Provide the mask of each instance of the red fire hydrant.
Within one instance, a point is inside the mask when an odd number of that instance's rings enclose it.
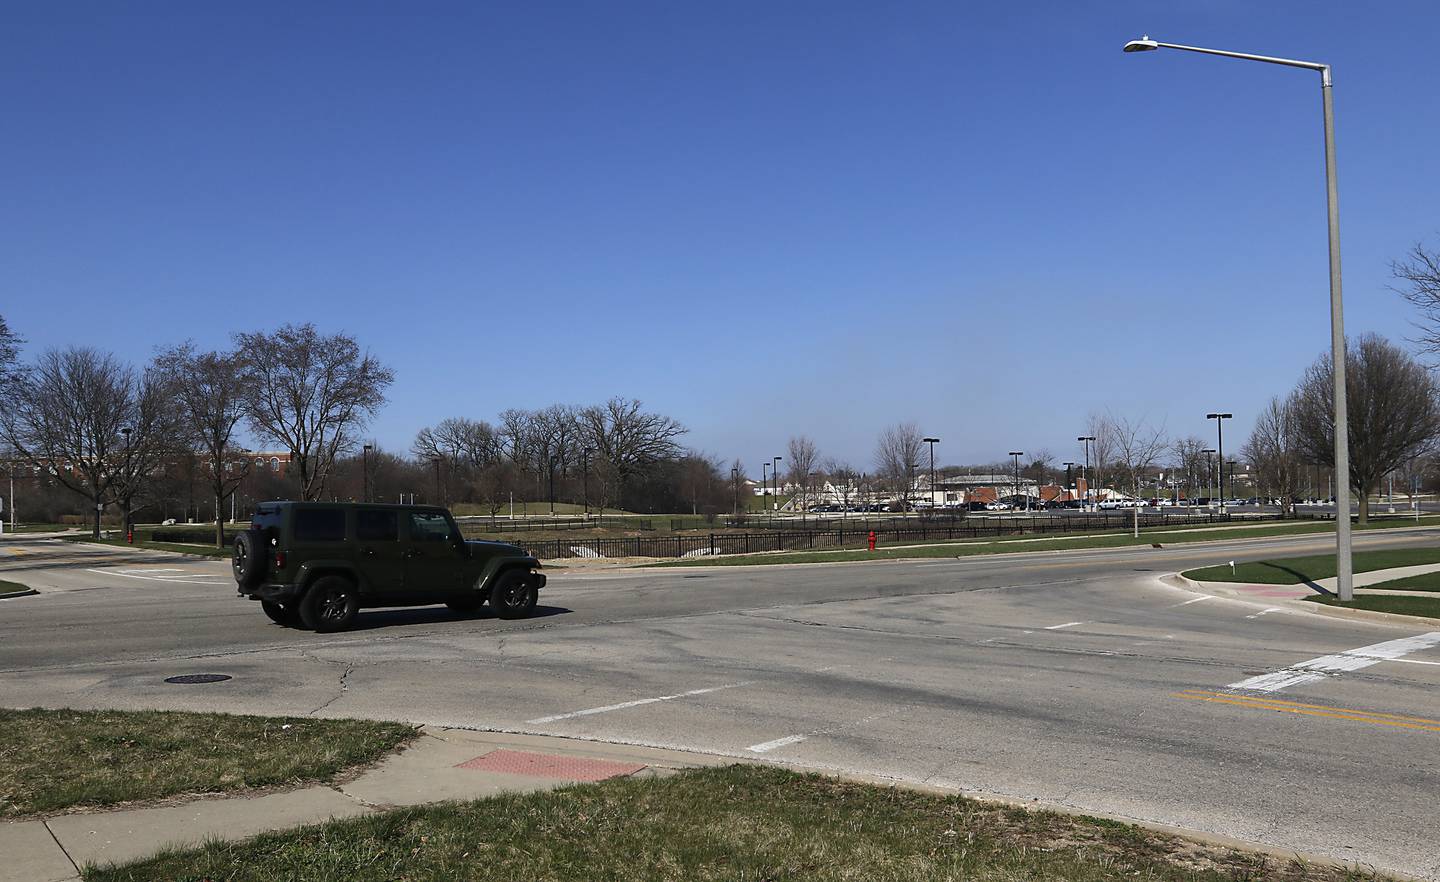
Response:
[[[876,544],[876,534],[873,530],[868,533],[868,550],[872,552],[875,550]]]
[[[133,544],[133,528],[127,530],[127,544]]]

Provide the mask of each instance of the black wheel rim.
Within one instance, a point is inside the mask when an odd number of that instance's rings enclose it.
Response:
[[[337,589],[330,589],[322,600],[321,609],[322,618],[327,621],[337,621],[344,618],[348,607],[349,595],[348,591]]]
[[[503,599],[507,608],[519,608],[525,606],[528,600],[528,593],[529,589],[527,585],[521,583],[510,586],[507,590]]]

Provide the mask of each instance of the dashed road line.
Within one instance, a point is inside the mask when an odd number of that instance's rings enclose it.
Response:
[[[1275,672],[1252,677],[1230,684],[1227,689],[1269,692],[1324,679],[1331,674],[1362,669],[1384,661],[1393,661],[1412,653],[1440,645],[1440,630],[1376,644],[1304,661]]]
[[[1203,595],[1177,604],[1174,606],[1184,606],[1189,605],[1207,600],[1216,599],[1211,595]]]
[[[800,735],[792,735],[749,746],[745,750],[755,753],[765,753],[781,747],[805,741],[808,736]]]
[[[1270,613],[1285,611],[1280,607],[1270,607],[1253,614],[1245,617],[1247,619],[1256,619]]]
[[[730,689],[748,685],[754,681],[745,681],[720,686],[698,689],[670,695],[646,698],[548,716],[527,720],[527,724],[542,724],[625,709],[655,703],[668,701]]]
[[[1086,623],[1082,621],[1074,621],[1045,627],[1044,630],[1058,630],[1084,624]]]

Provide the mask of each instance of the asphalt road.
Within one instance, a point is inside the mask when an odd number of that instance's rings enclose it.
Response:
[[[1323,536],[1170,547],[815,566],[552,572],[537,618],[517,622],[454,615],[441,607],[363,612],[356,631],[327,636],[281,628],[234,594],[225,563],[21,539],[0,543],[0,577],[29,583],[44,594],[0,602],[0,704],[10,706],[136,707],[369,717],[649,744],[849,771],[1179,826],[1440,880],[1434,811],[1440,787],[1440,635],[1419,627],[1343,619],[1194,594],[1161,582],[1162,574],[1205,564],[1325,551],[1332,541]],[[1436,545],[1440,530],[1356,534],[1360,548]],[[228,673],[227,682],[201,686],[165,685],[167,675],[202,672]]]

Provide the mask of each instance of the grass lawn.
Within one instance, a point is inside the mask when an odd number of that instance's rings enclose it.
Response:
[[[412,739],[416,730],[398,723],[247,716],[205,713],[0,709],[0,819],[193,793],[207,793],[330,780],[349,767],[373,761]]]
[[[137,882],[141,880],[243,880],[451,882],[455,880],[558,880],[624,882],[644,880],[850,880],[1008,882],[1015,880],[1194,882],[1270,878],[1314,882],[1384,878],[1204,846],[1120,823],[991,805],[962,798],[844,782],[759,765],[693,770],[662,779],[620,779],[551,791],[401,810],[264,835],[236,843],[216,842],[118,867],[89,867],[84,874],[86,882]]]
[[[1337,607],[1360,609],[1434,618],[1440,618],[1440,597],[1415,596],[1367,595],[1357,594],[1352,602],[1342,602],[1332,597],[1320,596],[1307,596],[1304,600]]]
[[[137,534],[135,543],[128,543],[123,536],[118,536],[96,540],[88,534],[77,537],[66,537],[68,541],[84,542],[111,546],[163,551],[229,559],[232,553],[231,547],[218,548],[211,544],[207,545],[197,544],[160,542],[148,541],[143,538],[145,534]]]
[[[77,526],[53,523],[36,523],[30,524],[22,523],[15,526],[14,533],[27,533],[56,532],[79,529]],[[12,531],[8,518],[5,523],[5,532],[8,536]]]
[[[1200,581],[1215,581],[1286,585],[1334,577],[1336,573],[1335,554],[1326,554],[1237,564],[1233,573],[1228,565],[1214,566],[1187,571],[1182,575]],[[1362,572],[1440,562],[1440,548],[1357,551],[1353,555],[1354,572]]]
[[[1440,592],[1440,572],[1436,572],[1394,580],[1367,586],[1367,588],[1429,592]]]
[[[4,580],[0,580],[0,596],[14,592],[25,592],[30,590],[28,586],[15,582]]]
[[[1127,533],[1074,537],[1039,537],[1027,535],[946,541],[908,547],[885,548],[883,542],[874,553],[861,549],[845,549],[718,556],[658,562],[642,565],[652,567],[724,566],[928,558],[1023,552],[1144,546],[1157,543],[1167,544],[1322,533],[1333,533],[1333,524],[1321,522],[1292,522],[1267,526],[1218,527],[1207,525],[1174,525],[1163,530],[1142,530],[1138,539]],[[1414,526],[1412,521],[1371,522],[1363,529],[1372,530]]]

